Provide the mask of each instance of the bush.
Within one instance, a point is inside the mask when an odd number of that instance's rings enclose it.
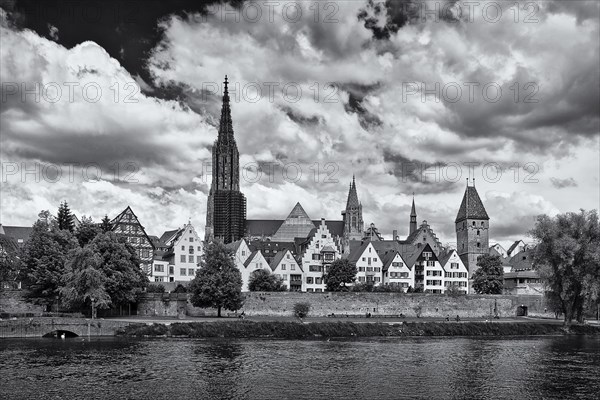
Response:
[[[176,288],[173,291],[173,293],[187,293],[187,288],[181,284],[178,284]]]
[[[164,293],[165,291],[165,287],[161,284],[149,284],[146,289],[147,293]]]
[[[307,316],[309,312],[310,308],[310,304],[308,303],[296,303],[294,306],[294,315],[299,318],[303,318]]]

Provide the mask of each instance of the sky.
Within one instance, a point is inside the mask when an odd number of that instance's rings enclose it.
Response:
[[[0,160],[2,165],[0,222],[5,225],[32,225],[41,209],[54,212],[65,199],[77,216],[114,217],[129,204],[151,236],[192,221],[201,235],[204,231],[212,145],[217,135],[224,75],[228,75],[235,135],[240,153],[241,189],[247,197],[248,219],[284,219],[298,201],[312,218],[340,219],[354,174],[366,226],[372,222],[389,239],[393,229],[406,236],[413,193],[419,221],[427,220],[444,244],[455,244],[454,222],[468,179],[472,177],[490,217],[490,242],[508,245],[516,239],[526,239],[537,215],[600,208],[600,62],[599,41],[600,1],[477,2],[416,0],[400,2],[354,1],[321,2],[301,1],[254,2],[180,1],[75,2],[0,0]]]

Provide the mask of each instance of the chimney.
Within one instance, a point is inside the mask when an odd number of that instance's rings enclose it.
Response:
[[[393,230],[393,239],[391,240],[397,240],[398,236],[398,232],[397,230]]]

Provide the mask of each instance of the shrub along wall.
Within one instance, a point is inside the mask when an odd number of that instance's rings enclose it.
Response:
[[[381,315],[404,315],[408,317],[444,317],[448,315],[452,317],[483,317],[490,316],[496,307],[501,317],[515,316],[518,305],[526,305],[530,315],[544,314],[544,299],[539,296],[482,295],[452,296],[428,294],[368,293],[344,293],[250,292],[245,294],[245,303],[242,309],[247,316],[292,316],[294,304],[305,301],[311,305],[309,316],[347,315],[362,315],[369,313],[374,316]],[[192,306],[186,294],[153,294],[145,295],[138,305],[138,316],[211,316],[216,315],[216,310],[199,308]]]

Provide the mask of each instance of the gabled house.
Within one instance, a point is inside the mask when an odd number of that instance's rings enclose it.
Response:
[[[440,263],[444,271],[444,291],[451,287],[454,287],[465,294],[469,293],[469,286],[468,284],[469,280],[468,271],[462,260],[455,249],[453,249],[440,256]]]
[[[226,247],[233,252],[234,262],[238,265],[243,265],[251,254],[253,250],[251,250],[246,240],[242,238],[240,240],[227,244]]]
[[[283,283],[289,291],[304,291],[304,281],[302,268],[297,262],[292,253],[288,248],[277,253],[271,261],[270,265],[272,272],[283,280]]]
[[[425,244],[425,246],[420,248],[408,258],[407,263],[409,266],[414,265],[415,283],[415,288],[420,287],[422,288],[424,292],[433,293],[444,293],[444,271],[437,256],[429,244]]]
[[[187,282],[193,280],[197,272],[203,251],[202,241],[192,224],[190,222],[179,229],[164,232],[158,242],[157,253],[161,258],[155,257],[153,269],[153,276],[156,274],[154,281],[160,282],[164,281],[173,282]],[[163,268],[162,262],[157,263],[157,259],[160,261],[167,261],[167,266],[166,271],[162,272]],[[166,280],[160,280],[166,278]]]
[[[329,230],[324,219],[322,219],[320,225],[312,230],[307,239],[299,245],[302,250],[301,261],[301,265],[304,272],[306,292],[323,292],[325,289],[323,278],[327,271],[328,266],[335,260],[340,257],[340,252],[333,236]]]
[[[243,264],[236,264],[241,273],[242,277],[242,291],[245,292],[249,291],[249,282],[251,274],[255,271],[261,269],[265,269],[271,271],[268,263],[260,251],[253,251]]]
[[[497,243],[489,247],[489,254],[492,255],[496,255],[501,257],[502,258],[506,258],[508,255],[507,251],[499,244]]]
[[[363,242],[361,246],[355,247],[348,258],[349,262],[356,265],[357,270],[356,281],[359,283],[366,283],[374,286],[378,286],[382,284],[382,279],[383,261],[375,248],[372,241],[368,240]]]
[[[120,236],[124,237],[127,242],[137,251],[141,262],[140,267],[150,278],[152,274],[152,267],[154,256],[154,246],[150,238],[138,218],[128,205],[126,209],[110,221],[113,232]]]
[[[406,263],[399,250],[392,250],[385,253],[383,257],[383,284],[387,286],[398,287],[402,288],[405,293],[409,287],[414,287],[414,269]]]
[[[511,245],[507,251],[506,257],[511,257],[525,250],[526,249],[526,245],[523,240],[517,240]]]
[[[544,296],[544,285],[538,273],[533,267],[533,260],[535,248],[526,248],[526,249],[514,255],[507,261],[511,268],[509,272],[504,272],[504,293],[516,295],[531,295]]]

